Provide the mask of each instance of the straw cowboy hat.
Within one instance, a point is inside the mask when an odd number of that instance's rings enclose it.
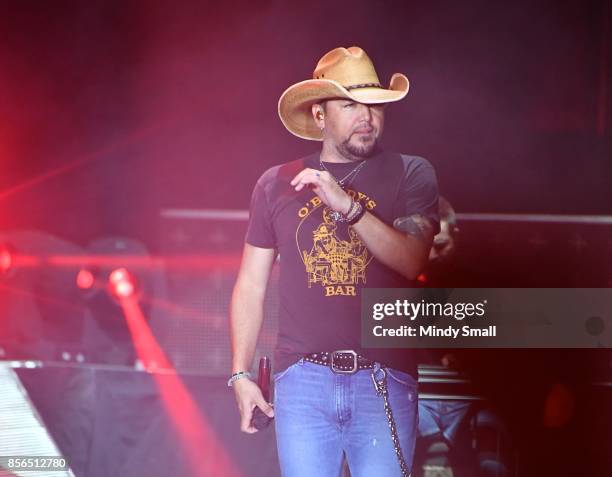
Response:
[[[378,104],[394,102],[403,99],[408,92],[409,86],[408,78],[400,73],[396,73],[392,76],[388,90],[382,87],[371,60],[361,48],[353,46],[347,49],[342,47],[334,49],[323,56],[318,63],[313,74],[313,79],[300,82],[289,87],[281,96],[278,105],[279,116],[286,128],[293,134],[304,139],[321,141],[323,137],[322,132],[316,124],[311,112],[311,105],[326,99],[346,99],[365,104]]]

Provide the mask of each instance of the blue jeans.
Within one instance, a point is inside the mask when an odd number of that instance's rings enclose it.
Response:
[[[361,370],[354,374],[335,374],[330,368],[301,360],[275,376],[275,421],[278,452],[283,477],[340,477],[343,458],[345,454],[352,477],[401,477],[401,471],[393,445],[384,406],[383,398],[377,395],[371,378],[372,370]],[[389,391],[389,400],[396,424],[402,451],[408,467],[412,468],[418,416],[417,409],[417,386],[415,380],[407,373],[387,369],[387,384]]]
[[[419,402],[419,422],[418,427],[419,431],[419,435],[425,437],[442,434],[449,443],[453,444],[459,427],[467,414],[470,407],[470,402],[449,400],[426,400],[424,399]]]

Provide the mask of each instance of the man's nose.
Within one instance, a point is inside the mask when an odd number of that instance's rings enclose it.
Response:
[[[359,104],[359,119],[363,121],[370,122],[372,118],[371,110],[369,105],[361,104]]]

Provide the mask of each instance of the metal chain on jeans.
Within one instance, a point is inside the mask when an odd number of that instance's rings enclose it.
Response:
[[[406,463],[402,452],[395,422],[389,400],[387,384],[387,374],[385,370],[381,368],[374,368],[371,375],[376,391],[377,395],[383,397],[385,413],[387,417],[394,449],[399,463],[402,474],[405,477],[410,477],[410,471]],[[376,380],[376,372],[378,371],[382,372],[383,376],[381,380]]]

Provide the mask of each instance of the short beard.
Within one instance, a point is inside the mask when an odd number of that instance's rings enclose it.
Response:
[[[375,138],[374,142],[369,145],[360,145],[354,146],[350,141],[350,137],[335,147],[340,155],[350,160],[355,160],[366,159],[372,157],[378,150],[378,142],[376,138]]]

